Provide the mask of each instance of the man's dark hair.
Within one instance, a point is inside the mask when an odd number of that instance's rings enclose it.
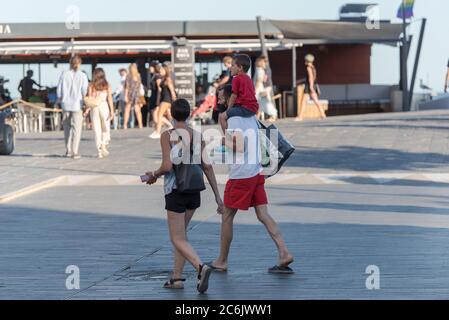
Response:
[[[236,65],[242,67],[243,71],[246,73],[248,72],[251,66],[251,60],[249,56],[245,54],[238,54],[234,56],[234,61]]]
[[[191,112],[191,108],[189,103],[187,100],[183,99],[178,99],[172,103],[171,110],[172,117],[177,121],[182,122],[186,121],[189,117]]]

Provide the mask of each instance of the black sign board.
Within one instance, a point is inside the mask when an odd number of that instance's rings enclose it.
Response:
[[[192,109],[195,105],[195,54],[194,47],[190,45],[172,45],[172,60],[174,76],[175,88],[177,94],[177,98],[182,98],[187,100],[190,104]]]

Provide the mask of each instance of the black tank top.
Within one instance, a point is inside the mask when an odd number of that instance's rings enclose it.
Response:
[[[317,74],[316,70],[314,66],[311,66],[313,70],[313,84],[315,85],[317,82]],[[309,85],[310,83],[309,73],[306,66],[306,85]]]
[[[168,86],[166,84],[166,80],[163,80],[161,83],[161,102],[162,102],[172,103],[172,100],[170,90]]]

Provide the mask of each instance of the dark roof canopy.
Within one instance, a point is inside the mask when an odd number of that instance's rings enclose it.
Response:
[[[0,24],[4,32],[0,32],[0,39],[40,39],[38,40],[48,39],[63,38],[68,39],[73,38],[77,39],[88,38],[129,38],[144,37],[149,38],[162,37],[166,38],[179,37],[205,37],[209,36],[226,37],[240,37],[245,36],[258,37],[258,32],[256,19],[244,21],[240,20],[232,21],[151,21],[129,22],[125,21],[117,22],[81,22],[78,29],[68,29],[65,23],[20,23]],[[263,21],[263,27],[266,35],[275,37],[281,35],[280,31],[276,28],[268,21]]]
[[[336,43],[355,42],[366,43],[399,42],[402,31],[402,24],[393,24],[389,22],[379,22],[379,29],[373,28],[368,28],[366,23],[354,22],[332,21],[309,21],[293,20],[287,21],[271,20],[272,24],[280,30],[286,39],[309,40],[314,40],[321,39],[327,42]]]
[[[253,20],[219,21],[163,21],[119,22],[81,22],[79,29],[72,30],[63,23],[20,23],[0,24],[0,40],[15,40],[26,39],[31,40],[70,39],[81,40],[85,38],[93,39],[136,38],[150,38],[195,37],[199,38],[216,37],[247,37],[258,38],[257,20]],[[263,31],[267,37],[278,38],[282,37],[290,39],[307,40],[318,40],[329,42],[397,42],[402,31],[402,25],[385,22],[380,22],[380,29],[368,29],[365,23],[337,21],[277,20],[264,20],[263,25]]]
[[[67,54],[71,52],[84,52],[88,53],[103,52],[114,54],[118,54],[122,52],[162,52],[170,50],[174,37],[184,37],[199,51],[260,50],[260,43],[256,19],[244,21],[158,21],[136,22],[81,22],[79,29],[71,29],[64,23],[22,23],[0,24],[0,60],[15,54]],[[327,43],[344,44],[361,43],[365,44],[380,43],[396,45],[402,32],[402,25],[385,22],[380,22],[380,28],[370,30],[365,23],[337,21],[308,21],[292,20],[286,21],[272,20],[264,20],[262,25],[266,40],[266,45],[269,50],[284,50],[296,45],[307,44],[323,44]]]

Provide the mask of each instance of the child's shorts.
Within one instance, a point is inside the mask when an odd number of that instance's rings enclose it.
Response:
[[[228,119],[232,117],[242,117],[247,118],[257,115],[254,112],[242,106],[233,106],[233,107],[228,109],[226,112],[227,117]]]

